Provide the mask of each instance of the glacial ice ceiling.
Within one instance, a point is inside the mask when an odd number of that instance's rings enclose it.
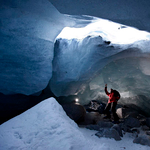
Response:
[[[109,21],[107,20],[95,18],[94,17],[82,16],[82,22],[85,18],[90,20],[91,18],[91,23],[84,27],[80,28],[73,28],[67,27],[63,29],[56,39],[54,52],[53,69],[53,75],[51,81],[51,89],[57,96],[74,94],[83,95],[86,100],[96,99],[99,94],[104,94],[104,86],[106,83],[112,88],[116,89],[120,91],[123,97],[128,97],[138,95],[144,95],[148,96],[150,91],[149,86],[150,80],[150,57],[149,53],[150,39],[150,33]]]
[[[108,87],[118,89],[121,93],[122,97],[128,97],[138,95],[142,95],[148,99],[149,99],[150,87],[150,33],[146,31],[150,31],[149,24],[149,10],[146,4],[150,1],[140,2],[144,5],[139,5],[140,1],[136,0],[136,5],[132,2],[129,8],[125,4],[122,11],[115,9],[119,4],[106,3],[101,5],[99,1],[94,1],[94,4],[87,0],[84,11],[79,7],[71,7],[75,2],[71,2],[71,0],[63,1],[57,1],[50,0],[54,5],[54,6],[47,0],[39,0],[21,1],[1,0],[0,19],[0,34],[1,44],[0,69],[2,70],[0,73],[0,92],[6,94],[14,94],[19,93],[29,95],[40,92],[48,85],[52,91],[56,96],[60,96],[74,94],[78,94],[81,98],[82,101],[91,100],[91,99],[103,94],[104,85],[107,83]],[[92,10],[85,8],[89,8],[91,4],[96,8],[96,3],[100,5],[100,7],[105,6],[103,9],[99,9],[98,15],[94,15],[97,9]],[[64,15],[64,10],[69,10],[68,14],[72,11],[73,15]],[[120,24],[100,18],[105,18],[108,19],[125,24]],[[130,23],[133,27],[138,27],[144,31],[129,27]],[[82,6],[85,1],[81,1],[81,5],[77,2],[78,6]],[[143,13],[139,7],[139,6],[143,6]],[[113,13],[110,13],[114,4]],[[65,9],[64,4],[66,3],[67,9]],[[149,100],[145,103],[149,105]],[[131,6],[134,6],[133,11]],[[110,15],[106,17],[109,12]],[[126,14],[126,9],[128,10]]]

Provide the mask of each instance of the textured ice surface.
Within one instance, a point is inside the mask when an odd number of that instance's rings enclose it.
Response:
[[[0,92],[7,94],[20,93],[29,95],[40,91],[46,87],[52,74],[52,63],[53,55],[54,41],[56,37],[65,25],[65,17],[58,12],[51,4],[48,0],[40,0],[36,1],[36,0],[21,1],[2,0],[0,7],[0,39],[1,43],[0,48]]]
[[[94,18],[93,19],[90,24],[85,27],[79,28],[65,28],[59,35],[56,40],[54,51],[53,70],[53,75],[51,81],[51,88],[55,95],[59,96],[63,95],[78,94],[81,100],[81,103],[87,102],[88,100],[97,99],[100,95],[104,95],[104,86],[107,82],[110,88],[118,89],[123,97],[133,97],[134,101],[127,101],[141,107],[146,108],[145,105],[149,105],[149,97],[150,87],[149,89],[150,81],[150,34],[139,30],[118,24],[106,20]],[[145,104],[140,104],[145,98]],[[140,97],[135,98],[138,94]],[[122,103],[126,103],[123,99]],[[147,113],[149,109],[145,109]]]
[[[143,89],[143,91],[149,90],[148,89],[147,85],[144,90],[144,85],[140,88],[138,82],[144,82],[139,79],[142,78],[149,78],[149,66],[150,50],[149,45],[150,47],[149,33],[125,26],[121,29],[121,24],[114,23],[106,20],[93,18],[90,24],[85,27],[81,28],[65,28],[56,39],[55,48],[53,64],[53,75],[51,81],[51,87],[53,92],[58,96],[63,95],[67,95],[77,93],[81,90],[94,78],[103,74],[103,78],[104,82],[101,86],[105,86],[103,84],[112,82],[114,88],[118,87],[119,88],[124,87],[122,91],[127,90],[135,91],[133,89],[129,88],[133,82],[135,83],[134,88]],[[106,64],[110,68],[106,70]],[[138,89],[136,92],[140,94]],[[139,58],[138,60],[135,58]]]

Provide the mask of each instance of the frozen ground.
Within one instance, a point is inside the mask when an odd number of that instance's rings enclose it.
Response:
[[[87,141],[87,143],[90,143],[89,148],[88,150],[125,150],[123,149],[130,150],[135,150],[133,149],[140,150],[149,150],[149,147],[147,146],[145,146],[133,143],[133,139],[134,139],[133,135],[129,133],[126,133],[123,137],[121,141],[115,141],[114,139],[104,138],[97,138],[99,137],[95,136],[95,133],[97,133],[97,131],[91,130],[89,130],[85,128],[79,128],[79,131],[81,131],[85,137]]]
[[[79,150],[77,149],[84,150],[125,150],[123,149],[132,150],[134,149],[139,150],[148,150],[149,148],[148,146],[144,146],[137,144],[132,143],[133,139],[132,134],[125,134],[121,141],[116,141],[113,139],[103,138],[99,138],[95,136],[96,131],[83,128],[79,128],[66,114],[63,110],[61,106],[58,104],[54,98],[50,98],[40,103],[34,107],[28,110],[22,114],[0,125],[0,149],[3,150],[63,150]]]

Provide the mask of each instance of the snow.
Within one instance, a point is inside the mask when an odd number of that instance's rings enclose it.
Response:
[[[99,138],[95,135],[96,131],[92,130],[89,130],[85,128],[78,127],[76,123],[67,116],[63,109],[54,98],[49,98],[38,104],[32,108],[10,120],[0,125],[0,149],[3,150],[32,150],[30,149],[37,150],[63,150],[61,149],[70,150],[78,150],[76,149],[85,150],[97,150],[95,149],[104,150],[122,150],[124,149],[131,150],[135,149],[140,150],[148,150],[149,148],[148,146],[144,146],[133,143],[133,138],[131,134],[125,134],[121,141],[116,141],[113,139],[103,138]]]
[[[79,131],[77,126],[73,121],[68,118],[62,108],[56,101],[53,97],[41,102],[41,103],[20,115],[1,125],[0,128],[0,144],[1,150],[16,149],[16,150],[25,149],[27,150],[32,149],[46,150],[51,149],[59,150],[63,147],[65,149],[71,149],[72,146],[76,149],[85,145],[82,144],[86,141],[85,140],[83,136]],[[80,143],[76,141],[81,141],[81,143]]]
[[[86,26],[81,28],[77,28],[65,27],[57,37],[57,39],[61,38],[70,40],[71,39],[75,38],[80,40],[83,39],[88,36],[100,36],[106,41],[111,41],[112,44],[129,44],[133,43],[137,41],[144,40],[150,40],[150,33],[145,31],[141,31],[135,28],[127,26],[104,19],[97,18],[95,17],[91,17],[94,19]]]
[[[85,128],[79,128],[79,129],[87,139],[85,139],[91,143],[89,147],[91,147],[87,150],[94,150],[98,149],[103,150],[125,150],[123,149],[130,150],[136,149],[139,150],[149,150],[149,147],[147,146],[143,146],[138,144],[134,144],[133,141],[134,138],[132,134],[128,133],[124,134],[122,140],[120,141],[115,141],[114,139],[104,138],[97,138],[99,137],[95,136],[95,133],[97,133],[97,131],[91,130],[89,130]]]

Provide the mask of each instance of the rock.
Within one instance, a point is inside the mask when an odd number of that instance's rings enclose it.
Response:
[[[134,137],[138,137],[138,136],[140,132],[138,129],[134,128],[132,129],[131,130],[133,138]]]
[[[125,119],[124,124],[129,127],[132,128],[136,127],[140,127],[140,121],[137,119],[130,116],[126,118]]]
[[[99,107],[98,108],[98,112],[101,114],[103,114],[106,106],[106,104],[101,103]]]
[[[98,124],[100,128],[111,128],[114,124],[111,122],[99,121]]]
[[[92,125],[88,125],[85,127],[91,130],[95,130],[99,131],[104,128],[111,128],[113,125],[113,123],[111,122],[100,121],[95,125],[90,124]]]
[[[125,118],[129,116],[136,118],[137,118],[138,114],[138,112],[129,108],[123,108],[125,107],[121,108],[118,108],[116,111],[117,114],[119,118]]]
[[[121,140],[121,139],[118,132],[114,129],[102,129],[102,130],[96,133],[95,135],[99,137],[113,138],[117,141]]]
[[[95,124],[99,123],[97,122],[103,119],[101,115],[97,112],[88,112],[85,114],[84,121],[81,122],[77,125],[81,125],[79,126],[84,125],[85,126],[86,125]]]
[[[100,129],[101,128],[97,125],[87,125],[86,127],[87,129],[99,131]]]
[[[147,131],[146,134],[150,136],[150,131]]]
[[[124,108],[118,108],[116,111],[117,114],[119,118],[125,118],[123,117],[123,113],[122,109]]]
[[[68,116],[77,123],[79,123],[83,121],[84,121],[85,116],[86,112],[85,108],[81,105],[76,103],[72,103],[70,104],[66,104],[62,105],[63,108]]]
[[[117,124],[114,124],[111,128],[112,129],[114,129],[118,132],[121,137],[123,137],[122,131],[121,127]]]
[[[146,118],[141,119],[137,118],[140,122],[142,126],[143,124],[143,126],[146,125]]]
[[[140,136],[134,139],[133,142],[134,143],[145,145],[150,146],[150,138],[147,137],[149,136],[143,136],[145,135],[141,136]]]
[[[100,137],[104,137],[104,130],[107,130],[105,129],[100,129],[99,132],[98,131],[95,135],[99,137],[100,139]]]
[[[86,110],[86,111],[91,112],[99,112],[101,114],[105,113],[104,112],[104,111],[106,104],[105,104],[101,102],[95,101],[97,100],[94,100],[90,101],[91,102],[87,105],[84,105],[84,106]]]
[[[119,125],[122,130],[126,132],[132,132],[130,127],[129,127],[125,124],[124,123],[120,123]]]
[[[110,129],[114,124],[111,122],[101,120],[99,121],[98,122],[98,123],[94,125],[94,124],[87,125],[86,128],[90,129],[91,130],[95,130],[100,131],[101,129],[108,128]]]
[[[146,119],[146,124],[149,128],[150,127],[150,117]]]
[[[150,130],[150,128],[148,126],[144,125],[142,127],[143,132],[144,131]]]

